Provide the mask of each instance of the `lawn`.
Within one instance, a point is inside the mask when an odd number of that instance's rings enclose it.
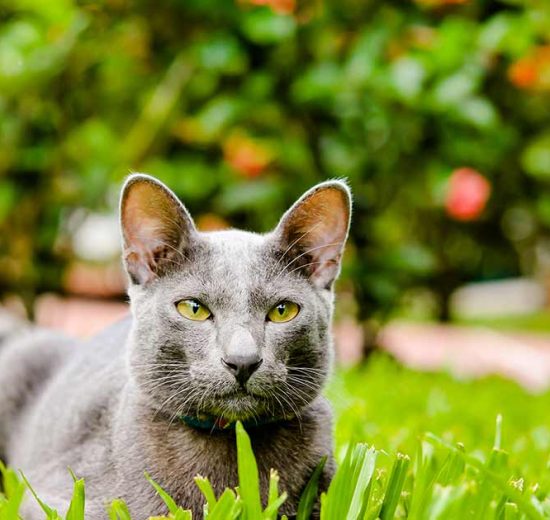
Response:
[[[414,454],[418,441],[425,432],[430,432],[451,443],[461,442],[469,453],[478,450],[487,452],[494,442],[496,416],[502,415],[502,445],[510,454],[510,463],[529,479],[540,480],[550,469],[550,393],[539,395],[529,394],[515,383],[495,376],[478,380],[458,380],[446,373],[422,373],[405,368],[384,355],[376,355],[364,367],[337,372],[327,392],[337,415],[336,428],[337,445],[341,450],[350,442],[366,442],[391,453],[399,452]]]
[[[418,373],[402,367],[386,356],[376,354],[363,367],[337,372],[327,391],[336,411],[336,445],[340,468],[328,492],[321,500],[321,518],[333,520],[390,518],[443,519],[491,519],[550,518],[550,393],[531,396],[514,383],[497,378],[460,382],[445,374]],[[275,491],[275,475],[270,503],[263,511],[259,501],[254,462],[245,432],[238,433],[240,477],[239,492],[228,491],[216,500],[204,479],[197,482],[205,494],[209,519],[275,519],[277,507],[284,498],[284,490]],[[16,485],[13,473],[8,473],[7,500],[0,501],[0,519],[16,519],[16,506],[24,484]],[[82,519],[83,483],[76,481],[74,505],[66,518],[72,520]],[[307,519],[315,490],[315,477],[304,493],[299,519]],[[110,511],[111,519],[128,520],[124,504],[115,501]],[[171,513],[169,518],[188,519],[190,515],[166,498]],[[48,519],[63,518],[50,511]]]

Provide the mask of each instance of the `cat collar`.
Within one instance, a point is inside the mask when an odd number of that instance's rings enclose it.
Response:
[[[202,414],[196,417],[183,415],[179,417],[180,421],[187,425],[196,429],[202,430],[217,431],[230,430],[234,429],[237,422],[237,420],[231,420],[221,417],[215,417]],[[292,419],[292,417],[269,417],[265,418],[244,420],[241,421],[245,429],[249,429]]]

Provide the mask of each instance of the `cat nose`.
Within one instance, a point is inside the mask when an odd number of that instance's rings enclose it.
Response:
[[[234,375],[240,385],[244,385],[252,375],[261,365],[264,360],[256,353],[252,354],[242,355],[231,355],[221,359],[222,363],[227,370]]]

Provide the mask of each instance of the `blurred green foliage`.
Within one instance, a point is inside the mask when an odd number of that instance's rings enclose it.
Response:
[[[112,210],[121,180],[129,170],[147,171],[168,183],[197,215],[213,214],[246,229],[265,230],[273,226],[278,215],[305,189],[324,178],[347,176],[355,192],[355,217],[343,284],[354,289],[360,319],[389,313],[409,287],[431,286],[440,297],[442,318],[447,317],[447,296],[461,281],[496,277],[534,270],[534,254],[550,228],[550,114],[550,3],[533,0],[409,0],[382,2],[375,0],[261,0],[168,0],[162,3],[139,0],[71,1],[3,0],[0,13],[0,293],[17,291],[30,301],[37,292],[59,288],[63,265],[71,255],[64,240],[66,218],[76,209]],[[450,173],[459,168],[471,167],[488,179],[493,190],[487,206],[476,218],[457,220],[445,205]]]

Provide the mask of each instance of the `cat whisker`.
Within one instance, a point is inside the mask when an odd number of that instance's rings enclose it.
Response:
[[[136,375],[143,377],[146,377],[151,380],[159,380],[172,377],[182,379],[186,378],[186,375],[184,371],[176,370],[169,368],[169,366],[167,370],[161,370],[161,367],[150,369],[140,369],[136,370]]]
[[[314,372],[324,372],[327,370],[326,369],[310,367],[298,366],[287,365],[286,368],[289,370],[295,371]]]
[[[173,360],[175,361],[158,361],[154,362],[138,363],[132,363],[133,366],[141,367],[162,366],[180,365],[181,364],[186,362],[182,361],[177,361]]]
[[[307,381],[299,379],[290,378],[289,377],[288,382],[294,384],[292,385],[297,385],[297,390],[301,384],[304,388],[313,392],[316,393],[320,390],[320,385],[315,383],[311,381]]]
[[[313,380],[313,381],[317,380],[322,376],[327,375],[327,371],[314,372],[298,371],[287,371],[287,377],[302,378],[308,380]]]
[[[281,414],[285,415],[285,408],[283,405],[283,404],[274,391],[270,391],[270,392],[273,397],[277,402],[280,408],[281,412]]]
[[[187,404],[192,401],[195,397],[195,392],[191,391],[188,396],[184,401],[176,410],[171,416],[167,427],[167,431],[169,430],[176,419],[180,416],[184,414]],[[180,396],[182,392],[179,392]]]
[[[154,373],[162,369],[170,369],[179,368],[184,369],[188,368],[188,365],[182,362],[183,363],[169,363],[147,364],[131,364],[132,368],[139,369],[141,373],[146,373],[150,372]],[[141,370],[145,368],[147,370]]]
[[[290,391],[294,392],[298,398],[304,401],[304,404],[309,404],[314,397],[318,390],[317,388],[313,388],[313,395],[307,392],[306,389],[301,389],[295,382],[292,386],[288,383],[286,383]]]
[[[322,380],[323,381],[328,374],[327,372],[315,373],[300,372],[296,373],[292,372],[288,372],[285,378],[298,381],[302,381],[319,384]]]
[[[166,399],[157,410],[153,417],[153,421],[157,416],[160,412],[161,412],[163,408],[180,395],[185,391],[190,389],[188,385],[188,381],[184,381],[176,390],[173,394]]]
[[[182,382],[181,378],[177,378],[173,376],[167,376],[166,378],[162,378],[154,380],[153,379],[153,383],[148,382],[144,384],[144,388],[145,388],[150,392],[152,392],[163,386],[168,387],[178,384],[181,384]]]
[[[292,401],[292,396],[286,392],[285,391],[283,386],[279,395],[283,401],[284,402],[286,403],[296,417],[298,421],[300,429],[301,433],[302,431],[302,427],[301,416],[300,412],[296,406]]]

